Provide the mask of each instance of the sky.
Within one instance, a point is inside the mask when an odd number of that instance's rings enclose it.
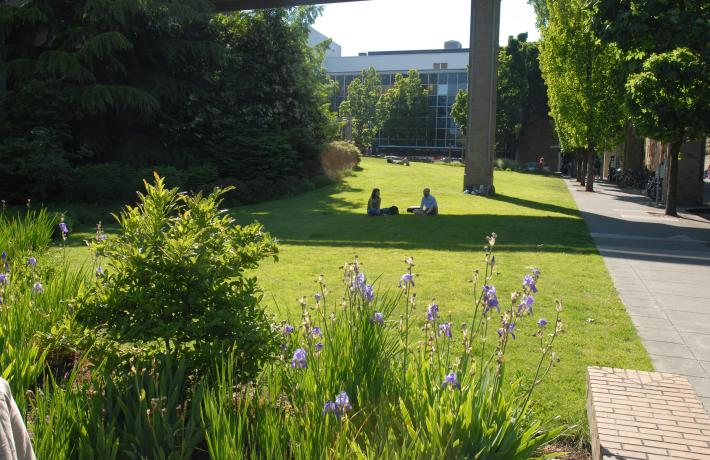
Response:
[[[459,40],[465,48],[469,46],[471,0],[370,0],[326,5],[322,16],[318,18],[313,27],[342,46],[342,56],[356,55],[360,52],[373,51],[433,49],[443,48],[445,40]],[[530,41],[538,40],[539,34],[535,26],[535,13],[526,0],[501,0],[500,44],[506,44],[508,36],[528,32]]]

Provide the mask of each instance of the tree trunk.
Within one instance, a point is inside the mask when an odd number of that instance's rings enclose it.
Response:
[[[583,167],[584,163],[583,161],[583,157],[579,149],[575,149],[576,169],[576,178],[580,184],[583,184],[584,180],[582,170],[583,172]]]
[[[579,176],[579,181],[582,186],[586,186],[586,174],[588,161],[587,157],[584,153],[580,151],[580,155],[582,158],[582,163]]]
[[[590,145],[587,149],[587,157],[586,161],[587,167],[586,176],[586,186],[585,190],[588,192],[593,192],[594,190],[593,186],[594,182],[595,164],[595,152],[594,147]]]
[[[665,214],[669,216],[677,216],[677,185],[678,163],[678,157],[681,145],[682,145],[682,138],[681,138],[675,142],[671,143],[669,155],[668,170],[668,178],[666,190],[666,205]]]

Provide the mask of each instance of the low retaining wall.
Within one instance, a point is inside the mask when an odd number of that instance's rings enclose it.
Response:
[[[637,460],[672,459],[710,459],[710,419],[697,395],[686,378],[675,374],[639,371],[602,367],[589,367],[588,371],[587,407],[594,460],[631,459]]]

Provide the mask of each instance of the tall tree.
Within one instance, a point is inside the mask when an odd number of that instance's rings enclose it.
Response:
[[[506,47],[500,49],[497,68],[498,76],[496,115],[496,152],[502,152],[507,156],[512,156],[516,154],[520,133],[525,122],[535,114],[546,117],[548,110],[546,89],[540,73],[537,44],[527,42],[527,33],[523,33],[515,37],[510,36]],[[460,90],[451,109],[451,116],[465,136],[467,113],[467,91]]]
[[[383,94],[377,106],[377,110],[383,122],[383,131],[396,138],[405,145],[414,145],[418,139],[424,139],[432,121],[429,111],[427,98],[428,90],[423,87],[418,71],[409,69],[407,76],[397,74],[393,87]]]
[[[586,191],[593,191],[594,166],[597,149],[611,148],[620,141],[625,117],[623,102],[623,92],[624,76],[620,52],[613,44],[602,43],[592,32],[593,7],[583,0],[556,0],[547,2],[547,19],[541,30],[540,63],[543,77],[548,88],[549,106],[563,150],[585,149],[587,166],[586,177]]]
[[[634,120],[639,131],[659,141],[670,144],[668,168],[669,182],[666,192],[666,215],[677,216],[677,206],[678,158],[682,143],[688,139],[698,139],[710,131],[710,91],[707,86],[710,79],[707,63],[703,63],[697,54],[686,48],[678,48],[672,51],[652,55],[644,61],[641,71],[630,75],[627,85],[630,97],[630,105]]]
[[[594,18],[594,29],[598,37],[607,42],[614,43],[624,51],[626,58],[636,68],[628,74],[627,83],[630,110],[634,124],[640,133],[670,144],[669,183],[666,189],[666,215],[676,215],[677,165],[680,147],[684,141],[697,138],[710,133],[710,92],[707,87],[710,76],[710,5],[706,0],[630,0],[622,2],[618,0],[602,0]]]
[[[347,88],[347,98],[340,106],[340,116],[351,118],[353,141],[361,150],[372,146],[377,135],[382,126],[382,121],[381,113],[376,109],[382,94],[382,88],[380,78],[373,66],[362,71],[361,78],[355,78]]]

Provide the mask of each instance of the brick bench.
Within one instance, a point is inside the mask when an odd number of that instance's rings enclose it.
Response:
[[[589,367],[588,371],[587,406],[593,455],[594,460],[638,459],[642,460],[665,459],[710,459],[710,420],[695,392],[685,377],[670,373],[648,372],[602,367]]]

